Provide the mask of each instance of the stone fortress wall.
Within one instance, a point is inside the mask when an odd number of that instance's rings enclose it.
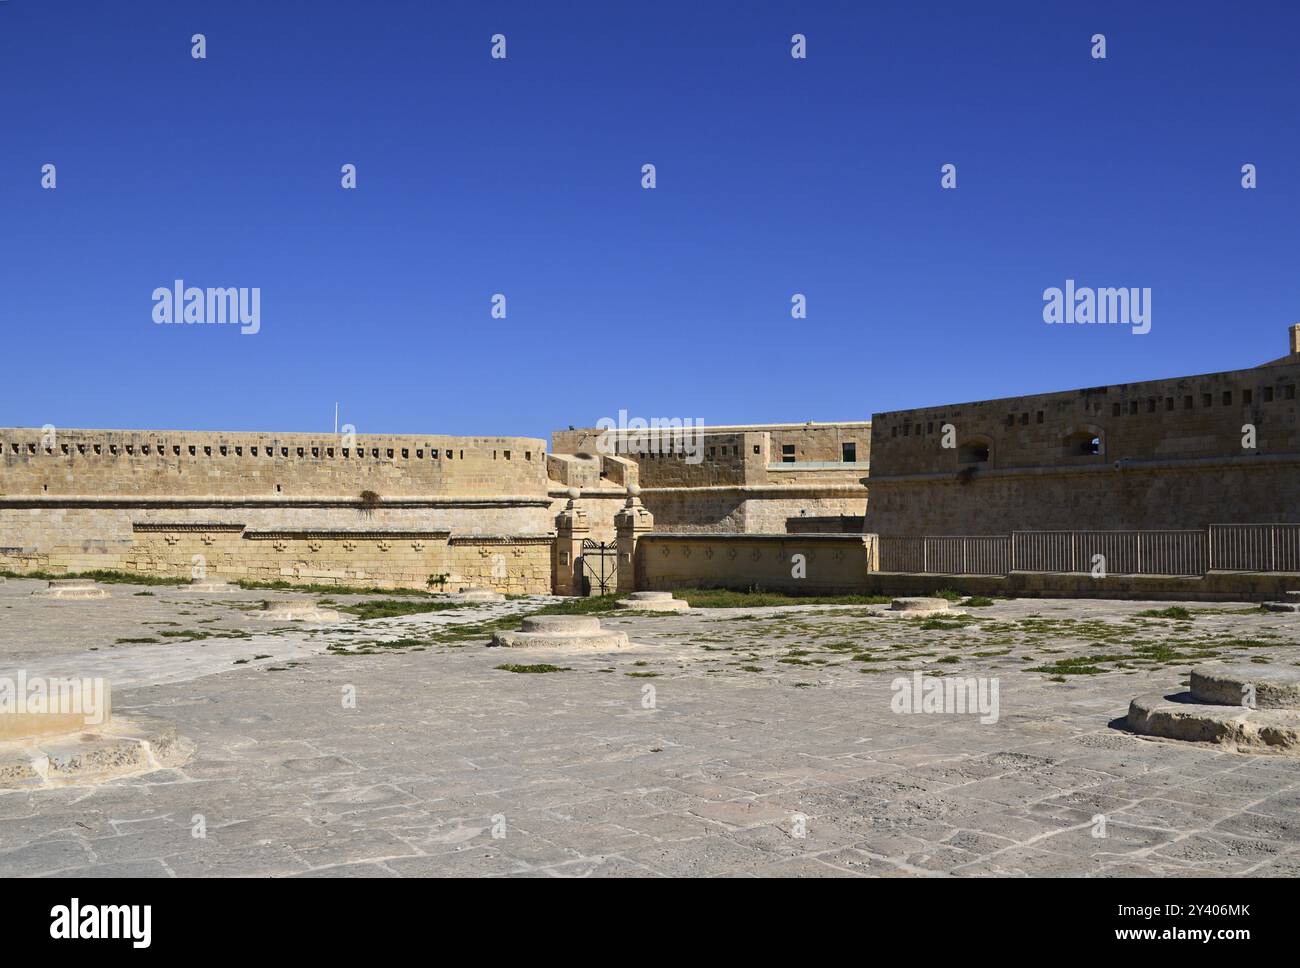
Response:
[[[1014,530],[1202,529],[1211,524],[1300,522],[1300,327],[1293,327],[1289,356],[1249,369],[875,414],[871,495],[865,530],[884,536],[1004,534]],[[1247,425],[1255,429],[1254,448],[1243,446]],[[944,447],[944,424],[952,425],[951,447]]]
[[[485,585],[513,593],[550,591],[549,554],[553,518],[546,474],[546,442],[538,438],[180,432],[156,431],[53,430],[0,428],[0,569],[19,571],[123,570],[176,577],[189,574],[198,561],[213,578],[424,587],[431,576],[446,576],[447,585]]]
[[[416,587],[482,585],[517,594],[571,587],[584,539],[613,542],[632,491],[649,526],[636,553],[647,580],[663,587],[710,581],[777,583],[779,560],[801,541],[816,549],[829,586],[851,588],[851,573],[876,567],[874,536],[992,535],[1031,530],[1205,529],[1208,524],[1300,523],[1300,327],[1295,326],[1288,355],[1250,369],[875,414],[871,422],[714,426],[702,430],[698,463],[664,440],[620,438],[614,453],[602,453],[598,428],[556,431],[552,450],[539,438],[74,430],[0,429],[0,569],[18,572],[110,569],[180,577],[201,566],[208,577],[325,584]],[[560,518],[580,523],[561,549]],[[832,539],[853,534],[851,546]]]
[[[535,496],[546,487],[545,441],[537,438],[367,435],[238,433],[165,431],[55,430],[0,428],[1,469],[0,492],[5,496],[190,496],[240,498],[297,497],[355,499],[366,489],[385,497]]]
[[[591,512],[593,537],[608,518],[611,536],[613,515],[621,504],[624,480],[634,480],[641,488],[641,498],[661,530],[684,533],[784,533],[797,530],[860,531],[867,504],[867,483],[873,427],[870,422],[810,423],[800,424],[717,426],[703,428],[701,462],[692,464],[679,449],[674,452],[667,441],[631,441],[619,437],[614,454],[600,453],[601,430],[593,427],[553,432],[553,461],[586,465],[588,476],[579,486]]]
[[[584,431],[558,431],[556,453],[538,438],[102,430],[0,428],[0,570],[66,572],[106,569],[182,578],[200,566],[209,578],[326,584],[425,587],[431,577],[445,576],[447,586],[482,585],[517,593],[551,591],[550,540],[558,514],[576,488],[595,540],[614,541],[615,516],[636,484],[667,530],[709,533],[786,532],[793,518],[812,531],[859,520],[865,509],[869,423],[709,428],[705,431],[700,463],[689,463],[681,453],[588,454],[578,449]]]

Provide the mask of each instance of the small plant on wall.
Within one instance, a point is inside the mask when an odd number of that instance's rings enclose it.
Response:
[[[359,498],[361,507],[363,513],[370,513],[380,504],[380,497],[377,492],[370,490],[363,490],[360,494]]]
[[[429,575],[426,584],[431,590],[435,588],[441,591],[444,587],[448,579],[448,574]]]

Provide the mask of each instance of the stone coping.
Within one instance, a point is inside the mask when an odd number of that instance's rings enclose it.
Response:
[[[870,466],[870,461],[847,462],[827,461],[796,461],[790,462],[767,463],[764,468],[770,473],[796,472],[847,471],[858,471],[869,472]]]
[[[11,508],[72,507],[98,507],[114,509],[125,509],[145,507],[239,508],[244,507],[345,507],[354,509],[362,503],[357,495],[297,497],[283,495],[267,496],[195,495],[141,495],[137,496],[63,495],[0,495],[0,507]],[[549,508],[553,502],[550,496],[528,495],[439,495],[382,497],[378,507],[386,508],[421,507],[478,508],[525,507]]]
[[[542,534],[509,535],[487,534],[452,534],[449,540],[449,544],[454,545],[488,544],[552,544],[555,539],[554,533]]]
[[[853,532],[814,532],[793,534],[781,532],[764,533],[752,532],[660,532],[653,531],[642,534],[640,540],[653,540],[660,539],[675,540],[770,541],[777,540],[795,544],[810,541],[850,541],[855,540],[864,541],[869,535]]]
[[[132,531],[140,533],[155,533],[172,531],[201,532],[209,531],[218,532],[242,532],[247,526],[242,523],[189,522],[167,523],[132,521]]]
[[[475,544],[550,544],[554,539],[554,533],[513,535],[503,534],[458,534],[448,530],[421,531],[417,530],[354,530],[326,529],[248,530],[245,524],[189,523],[132,522],[133,532],[152,533],[180,532],[191,533],[213,532],[230,533],[241,533],[249,540],[329,538],[382,540],[390,538],[438,540],[447,539],[452,545]]]
[[[662,494],[666,495],[688,493],[742,494],[753,497],[785,497],[795,495],[841,496],[865,499],[867,489],[866,485],[841,482],[786,484],[775,483],[753,484],[682,486],[641,485],[640,496]]]
[[[243,538],[250,540],[273,540],[278,539],[303,540],[315,538],[376,540],[395,539],[409,540],[414,539],[439,540],[450,537],[451,531],[363,530],[352,530],[302,529],[300,530],[244,531]]]

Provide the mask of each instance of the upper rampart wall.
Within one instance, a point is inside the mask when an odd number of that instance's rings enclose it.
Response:
[[[0,497],[210,497],[233,498],[318,497],[355,499],[365,490],[381,498],[520,496],[547,498],[546,441],[528,437],[462,437],[435,435],[354,435],[317,434],[0,428]]]
[[[875,414],[872,475],[873,484],[900,476],[957,471],[968,465],[990,470],[1051,467],[1066,468],[1128,460],[1186,460],[1300,453],[1300,421],[1296,389],[1300,381],[1300,361],[1285,362],[1248,369]],[[1244,425],[1255,427],[1255,448],[1243,448]],[[951,446],[944,446],[944,424],[952,425]]]

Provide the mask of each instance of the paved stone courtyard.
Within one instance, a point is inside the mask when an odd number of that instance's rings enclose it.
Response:
[[[106,676],[114,685],[114,714],[146,713],[169,719],[197,747],[186,766],[91,785],[0,792],[0,876],[79,875],[421,876],[868,875],[1295,876],[1300,874],[1300,757],[1243,754],[1133,736],[1117,725],[1134,694],[1184,688],[1189,667],[1204,658],[1300,664],[1300,617],[1238,605],[1185,605],[1187,617],[1140,616],[1170,603],[1019,600],[968,608],[968,619],[871,618],[861,605],[695,610],[688,614],[605,614],[600,620],[635,643],[619,654],[487,649],[493,622],[556,600],[532,598],[318,628],[269,628],[247,614],[263,600],[326,599],[340,605],[385,598],[254,591],[205,598],[162,586],[113,585],[107,602],[57,602],[31,597],[43,582],[12,579],[0,586],[0,674]],[[976,714],[895,714],[891,682],[912,674],[997,678],[1001,715],[988,725]],[[558,672],[508,671],[497,666],[546,663]]]

